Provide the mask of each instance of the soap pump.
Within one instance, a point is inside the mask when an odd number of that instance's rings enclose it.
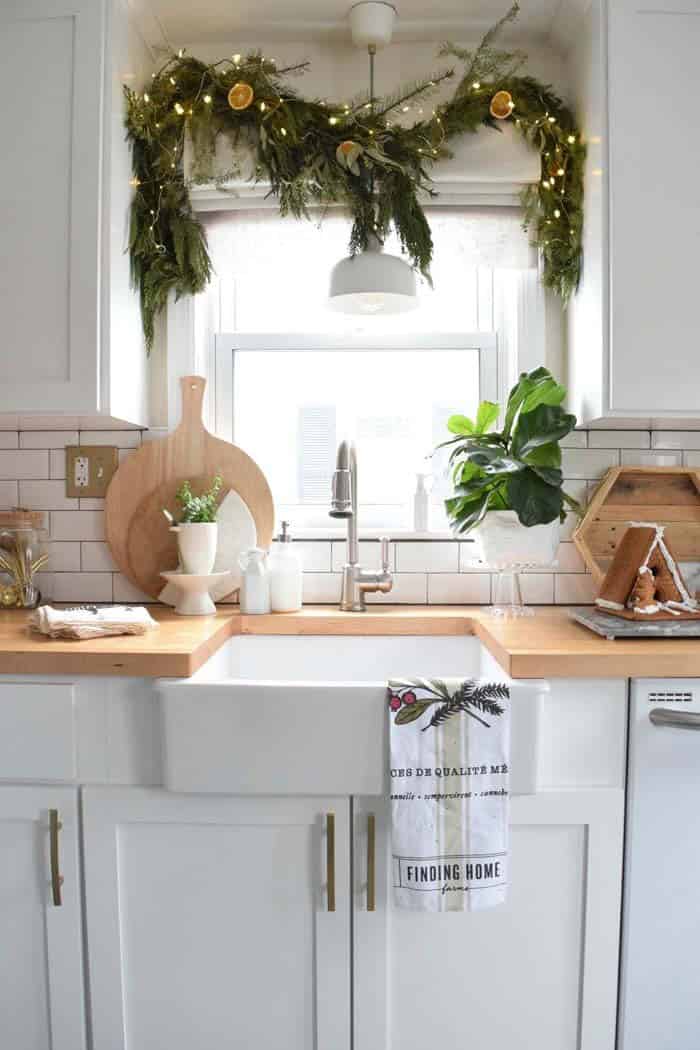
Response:
[[[291,612],[299,610],[302,605],[302,568],[300,558],[293,546],[288,521],[282,521],[280,534],[276,538],[268,561],[269,571],[271,608],[273,612]]]

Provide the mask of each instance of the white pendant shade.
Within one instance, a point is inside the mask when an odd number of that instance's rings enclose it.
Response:
[[[414,309],[418,305],[415,274],[411,267],[399,257],[383,254],[380,243],[376,242],[357,255],[342,260],[333,267],[330,278],[329,307],[336,311],[350,314],[381,315],[401,313]]]

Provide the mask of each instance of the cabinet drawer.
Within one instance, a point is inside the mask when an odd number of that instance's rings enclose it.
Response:
[[[74,708],[74,688],[72,684],[48,684],[3,682],[0,686],[0,779],[23,780],[72,780],[76,774]]]

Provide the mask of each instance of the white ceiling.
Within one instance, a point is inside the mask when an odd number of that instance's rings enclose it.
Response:
[[[332,37],[349,39],[346,17],[352,0],[182,0],[130,0],[131,6],[136,9],[150,44],[167,44],[175,49],[182,44],[211,43],[240,36],[246,38],[304,40],[312,41]],[[441,40],[447,37],[468,39],[485,30],[508,9],[509,0],[396,0],[399,16],[395,39],[414,40]],[[557,39],[565,35],[565,26],[572,14],[586,0],[521,0],[521,11],[517,23],[508,33],[508,40]]]

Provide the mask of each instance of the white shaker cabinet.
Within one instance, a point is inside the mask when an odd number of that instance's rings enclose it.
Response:
[[[350,1050],[350,864],[349,799],[336,798],[184,796],[136,789],[86,788],[84,794],[86,897],[93,1050],[194,1050],[217,1050],[221,1047]],[[330,814],[334,816],[334,841],[328,837]]]
[[[99,418],[145,425],[145,355],[140,328],[138,298],[129,288],[127,247],[130,164],[123,123],[123,84],[140,85],[151,66],[147,51],[128,20],[125,0],[4,0],[0,8],[0,100],[5,148],[0,173],[0,227],[3,233],[0,266],[0,415],[69,417],[87,421]]]
[[[0,1044],[8,1050],[85,1050],[80,900],[81,894],[78,860],[78,823],[77,792],[75,788],[2,785],[0,789]]]
[[[620,904],[623,791],[593,790],[515,796],[511,812],[511,883],[506,905],[476,913],[422,914],[393,908],[390,880],[390,834],[388,804],[379,798],[356,799],[354,826],[354,1050],[423,1050],[427,1046],[469,1045],[504,1050],[614,1050]],[[375,861],[371,862],[373,833]]]
[[[695,100],[698,86],[697,58],[700,53],[700,0],[593,0],[573,49],[570,66],[574,74],[576,106],[588,146],[584,272],[581,290],[570,306],[569,375],[570,403],[580,420],[640,418],[667,420],[700,416],[700,358],[697,333],[697,278],[700,243],[700,197],[687,189],[700,160],[700,150],[694,120],[683,100]]]

